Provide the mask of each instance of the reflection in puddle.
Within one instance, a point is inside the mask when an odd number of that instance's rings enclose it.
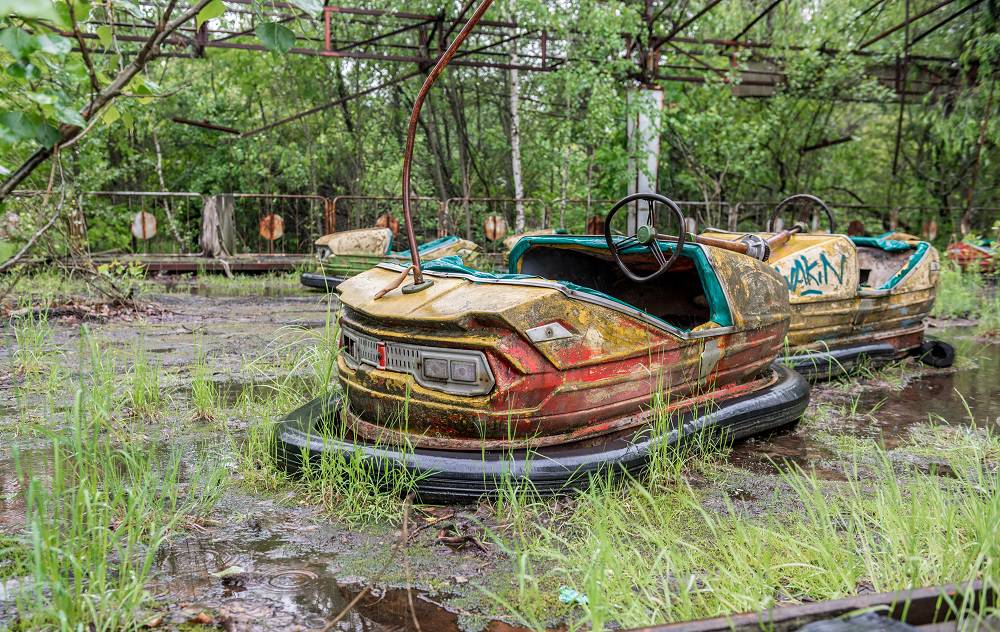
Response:
[[[890,449],[908,440],[912,428],[929,422],[962,425],[973,423],[977,426],[1000,430],[1000,345],[978,343],[968,339],[954,339],[946,334],[965,333],[937,330],[934,335],[955,342],[959,358],[974,362],[974,367],[955,370],[933,371],[911,381],[899,391],[888,391],[875,388],[858,389],[857,416],[829,418],[823,421],[835,425],[835,432],[870,438]],[[816,439],[817,428],[800,425],[735,445],[731,457],[732,462],[753,472],[774,472],[774,463],[789,462],[823,478],[839,480],[844,477],[839,469],[825,468],[824,464],[832,461],[836,456],[830,447]],[[814,397],[832,386],[817,385],[814,389]],[[866,413],[877,407],[872,416]]]

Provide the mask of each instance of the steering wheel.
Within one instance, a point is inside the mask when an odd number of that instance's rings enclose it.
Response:
[[[775,208],[768,222],[767,227],[768,232],[777,232],[775,229],[775,224],[781,211],[786,207],[796,202],[805,200],[813,203],[822,208],[826,215],[828,220],[830,234],[836,234],[836,226],[833,213],[824,201],[817,197],[809,194],[797,194],[789,197],[780,202]]]
[[[661,195],[653,193],[636,193],[623,198],[612,207],[605,218],[605,238],[609,249],[615,261],[626,277],[635,282],[647,282],[659,277],[671,267],[679,256],[685,241],[683,214],[675,202]],[[648,206],[650,223],[637,227],[636,234],[617,241],[612,236],[612,219],[618,211],[632,202],[645,200]],[[670,240],[676,239],[676,245],[669,259],[665,257],[658,244],[658,238],[667,239],[667,236],[658,235],[655,228],[655,202],[667,207],[677,220],[679,236]],[[623,251],[637,245],[646,246],[653,258],[659,266],[657,270],[645,276],[634,273],[622,260],[621,255]]]

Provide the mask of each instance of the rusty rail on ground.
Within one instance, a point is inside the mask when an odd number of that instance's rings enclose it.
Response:
[[[956,621],[963,615],[980,617],[984,615],[994,617],[997,612],[988,612],[997,608],[997,591],[980,581],[964,584],[957,584],[935,587],[916,588],[893,592],[863,595],[828,601],[776,607],[758,612],[750,612],[714,618],[637,628],[629,632],[758,632],[765,629],[774,632],[791,632],[813,622],[839,618],[856,612],[873,611],[913,626],[933,626],[935,630],[955,628],[940,628],[938,624]]]

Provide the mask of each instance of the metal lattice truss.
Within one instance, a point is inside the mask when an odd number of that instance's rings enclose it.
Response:
[[[737,97],[756,98],[771,97],[788,86],[787,67],[795,54],[818,53],[825,59],[847,56],[859,62],[860,74],[873,79],[893,93],[892,101],[903,103],[954,93],[975,81],[950,58],[910,54],[909,47],[984,2],[973,0],[916,34],[910,34],[916,22],[957,4],[959,0],[945,0],[913,16],[907,0],[907,19],[848,51],[772,44],[745,38],[782,0],[773,0],[732,38],[687,38],[684,33],[723,0],[710,0],[672,25],[652,11],[652,4],[647,0],[646,24],[649,35],[644,38],[622,33],[620,56],[634,61],[633,80],[646,84],[677,82],[693,84],[726,83]],[[288,3],[270,3],[264,11],[251,7],[253,0],[226,0],[226,18],[184,28],[166,42],[168,56],[202,57],[208,49],[267,50],[254,35],[254,22],[262,18],[279,23],[296,23],[299,30],[290,54],[357,60],[394,66],[412,64],[387,81],[241,135],[252,135],[417,76],[424,76],[463,22],[474,2],[467,1],[457,15],[413,13],[372,8],[325,6],[321,16],[312,17]],[[483,20],[450,65],[458,67],[551,72],[573,63],[595,63],[580,51],[581,34],[552,32],[502,19]],[[867,50],[871,45],[903,30],[905,35],[903,55],[878,54]],[[151,23],[116,24],[120,41],[143,42]],[[822,98],[849,101],[872,99],[856,96],[847,85],[842,92],[822,93]],[[176,122],[197,125],[231,133],[238,131],[208,123],[181,119]],[[810,96],[808,87],[798,87],[803,96]],[[83,33],[83,38],[96,38],[97,34]],[[148,0],[144,7],[157,6]]]

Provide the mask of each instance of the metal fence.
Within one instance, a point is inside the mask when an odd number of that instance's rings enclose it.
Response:
[[[330,201],[323,196],[311,195],[249,193],[233,193],[236,246],[238,252],[259,252],[302,253],[311,252],[316,238],[325,232],[325,219]],[[272,241],[264,238],[261,233],[261,222],[272,216],[280,217],[284,235]]]
[[[232,198],[236,252],[310,253],[316,238],[325,233],[383,225],[405,230],[400,196],[350,195],[331,197],[304,194],[234,193],[224,195]],[[119,191],[87,191],[65,202],[72,207],[73,231],[94,251],[126,251],[155,253],[198,252],[203,208],[209,196],[193,192]],[[503,238],[514,233],[518,201],[523,205],[526,231],[558,227],[579,234],[603,232],[603,217],[616,201],[600,199],[480,198],[451,198],[443,201],[428,197],[413,197],[414,226],[419,242],[448,234],[459,235],[476,242],[488,253],[501,251]],[[965,211],[964,207],[899,206],[831,203],[840,232],[845,232],[852,221],[867,234],[878,234],[887,229],[900,230],[940,242],[948,239]],[[680,201],[676,202],[690,222],[687,230],[702,230],[709,227],[750,232],[764,230],[777,201],[726,202]],[[14,241],[25,228],[25,220],[17,227],[18,217],[38,215],[30,209],[42,199],[41,191],[18,191],[6,201],[0,214],[4,229]],[[156,218],[156,235],[146,241],[134,239],[129,226],[138,212],[146,212]],[[284,229],[281,237],[271,242],[261,236],[261,219],[280,215]],[[507,232],[487,240],[484,224],[489,217],[502,218]],[[988,224],[1000,218],[1000,207],[974,207],[973,213]],[[814,216],[816,227],[825,229],[825,218]]]

